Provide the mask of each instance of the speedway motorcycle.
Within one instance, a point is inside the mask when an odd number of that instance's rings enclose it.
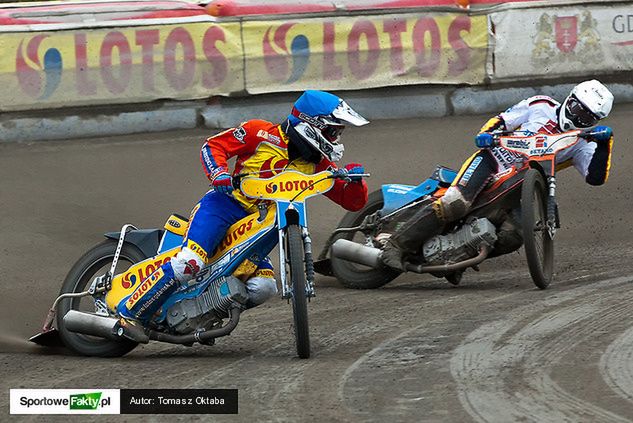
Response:
[[[279,249],[281,297],[292,303],[296,349],[299,358],[309,358],[310,352],[307,300],[315,296],[312,251],[305,204],[307,198],[330,191],[336,178],[349,179],[345,170],[325,171],[309,175],[294,170],[274,169],[281,173],[269,178],[260,178],[258,174],[240,174],[233,182],[247,196],[260,200],[258,211],[238,221],[228,229],[227,234],[206,265],[189,284],[182,284],[167,300],[151,319],[145,330],[148,340],[191,346],[194,342],[212,346],[216,339],[230,334],[238,324],[241,312],[245,310],[248,297],[243,280],[248,279],[249,271],[246,260],[265,257],[278,245]],[[109,357],[122,356],[139,345],[125,336],[126,326],[121,324],[115,309],[120,300],[133,292],[139,285],[149,283],[145,279],[180,250],[188,225],[188,219],[173,214],[162,229],[138,229],[127,223],[120,232],[105,233],[106,240],[85,253],[71,269],[45,321],[42,333],[30,338],[33,342],[49,346],[61,340],[70,350],[83,355]],[[52,328],[55,319],[57,328]]]
[[[498,132],[494,134],[495,145],[517,159],[511,167],[498,174],[475,201],[466,217],[445,229],[443,234],[433,237],[420,245],[419,252],[405,263],[405,270],[420,273],[426,273],[445,278],[454,285],[459,284],[465,269],[472,268],[478,270],[478,265],[486,259],[515,251],[524,245],[529,271],[534,284],[541,289],[547,288],[552,280],[554,265],[554,238],[560,222],[556,198],[556,173],[555,158],[557,153],[574,145],[582,138],[590,139],[594,132],[576,130],[554,135],[536,134],[518,131]],[[442,196],[457,176],[454,170],[439,166],[430,177],[417,186],[389,184],[370,194],[368,203],[362,210],[345,215],[331,236],[315,264],[318,273],[335,276],[345,287],[359,289],[378,288],[395,279],[401,272],[382,264],[381,248],[388,237],[418,209],[429,205]]]

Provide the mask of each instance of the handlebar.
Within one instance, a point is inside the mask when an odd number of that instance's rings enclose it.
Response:
[[[531,131],[517,130],[512,131],[510,130],[506,130],[504,131],[498,131],[490,132],[490,136],[491,134],[495,140],[495,145],[498,145],[498,138],[504,136],[519,134],[522,134],[527,136],[540,135]],[[595,128],[580,130],[577,136],[585,138],[605,134],[609,131],[606,130],[596,131]],[[568,132],[574,132],[573,130]]]
[[[596,130],[596,128],[583,130],[577,135],[579,136],[591,142],[591,141],[595,142],[594,137],[598,137],[606,135],[608,135],[610,131],[611,130],[607,127],[601,127],[604,128],[600,130]]]
[[[338,169],[335,171],[333,171],[331,178],[336,179],[340,179],[359,178],[369,177],[372,176],[368,173],[357,174],[357,173],[350,174],[346,169],[342,168],[343,169]]]
[[[609,134],[609,128],[605,127],[600,127],[600,131],[593,128],[581,130],[574,130],[554,135],[566,135],[585,139],[588,142],[596,142],[596,137],[603,137]],[[497,147],[501,146],[501,142],[500,138],[506,136],[519,135],[523,135],[527,137],[531,137],[537,135],[548,135],[546,134],[540,134],[529,131],[512,131],[506,130],[504,131],[497,131],[488,133],[492,138],[492,143],[491,147]]]

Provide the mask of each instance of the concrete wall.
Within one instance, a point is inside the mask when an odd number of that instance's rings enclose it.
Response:
[[[40,112],[43,114],[8,113],[0,116],[0,142],[33,141],[69,139],[90,136],[103,136],[153,132],[200,127],[215,128],[229,128],[253,117],[279,122],[288,114],[292,104],[301,93],[284,93],[235,98],[217,97],[208,104],[204,102],[174,102],[133,106],[127,105]],[[495,114],[532,95],[545,94],[562,101],[575,84],[563,84],[494,88],[468,87],[463,88],[415,86],[336,92],[369,120],[411,118],[440,117],[450,115]],[[633,102],[633,84],[606,81],[606,85],[614,92],[616,104]]]

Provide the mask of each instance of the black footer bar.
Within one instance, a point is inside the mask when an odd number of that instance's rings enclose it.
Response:
[[[120,389],[120,414],[238,414],[238,389]]]

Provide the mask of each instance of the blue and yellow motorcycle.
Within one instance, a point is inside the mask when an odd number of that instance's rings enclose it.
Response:
[[[305,204],[307,198],[327,192],[333,187],[335,178],[349,178],[344,170],[321,172],[311,175],[292,170],[277,169],[280,173],[270,178],[261,178],[254,174],[240,175],[238,185],[245,195],[260,200],[257,212],[245,217],[230,227],[225,238],[196,278],[174,292],[152,318],[145,330],[149,340],[186,345],[197,343],[212,345],[217,338],[230,334],[238,324],[241,312],[245,310],[248,298],[243,282],[256,270],[254,265],[279,245],[279,270],[282,298],[292,302],[297,355],[302,359],[311,356],[307,307],[308,299],[315,295],[312,250]],[[120,300],[135,291],[155,269],[173,257],[179,251],[189,220],[173,214],[162,229],[138,229],[128,223],[120,232],[104,234],[107,239],[84,254],[71,269],[64,282],[60,294],[50,310],[41,333],[31,338],[33,342],[49,346],[60,341],[69,349],[81,355],[109,357],[122,356],[139,345],[126,337],[126,327],[121,325],[116,312],[116,306]]]

